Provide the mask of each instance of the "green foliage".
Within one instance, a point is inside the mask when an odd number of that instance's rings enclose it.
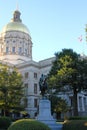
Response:
[[[77,80],[77,76],[78,77],[80,76],[76,74],[78,74],[78,70],[79,62],[80,58],[78,54],[74,52],[70,49],[63,49],[62,52],[54,54],[56,55],[56,59],[53,63],[53,65],[49,74],[48,79],[49,82],[48,82],[50,86],[56,87],[56,89],[58,89],[62,87],[63,89],[64,85],[70,85],[70,89],[75,88],[76,85],[76,88],[78,84]],[[50,85],[50,81],[52,84]],[[51,81],[52,79],[52,82]]]
[[[64,91],[66,92],[72,90],[73,94],[73,103],[74,111],[74,115],[78,115],[77,104],[77,93],[81,91],[82,90],[86,90],[87,88],[87,66],[86,68],[87,64],[87,59],[82,57],[78,54],[72,51],[74,50],[70,49],[63,49],[60,53],[56,53],[55,56],[56,56],[56,60],[53,63],[53,65],[50,72],[49,71],[48,80],[48,85],[49,87],[57,90],[58,91]]]
[[[8,129],[9,130],[50,130],[50,128],[46,125],[45,124],[35,120],[31,119],[20,119],[22,120],[18,120],[11,125]]]
[[[11,119],[8,117],[0,117],[0,129],[7,129],[11,124]]]
[[[51,102],[51,106],[52,114],[55,110],[56,114],[58,112],[64,112],[64,113],[68,111],[69,107],[66,101],[66,100],[60,98],[54,95],[50,95],[50,98],[49,98]]]
[[[69,117],[68,120],[87,120],[87,117],[74,116],[73,117]]]
[[[4,65],[0,64],[0,108],[1,108],[5,111],[9,111],[14,108],[15,110],[15,107],[19,107],[20,106],[20,102],[23,95],[23,89],[22,82],[22,78],[21,74],[17,71],[17,69],[13,67],[12,69],[11,67]],[[5,112],[4,113],[5,115]]]
[[[78,130],[76,129],[83,130],[87,130],[87,121],[85,120],[70,120],[66,121],[63,125],[63,130]]]

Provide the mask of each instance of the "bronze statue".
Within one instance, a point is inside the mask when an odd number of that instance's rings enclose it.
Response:
[[[39,81],[39,85],[42,97],[44,97],[45,94],[47,89],[47,84],[46,79],[47,79],[45,75],[42,74]]]

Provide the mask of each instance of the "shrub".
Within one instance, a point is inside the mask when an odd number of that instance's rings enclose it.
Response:
[[[22,120],[18,120],[13,123],[8,129],[9,130],[50,130],[50,128],[46,125],[45,124],[35,120],[31,119],[20,119]]]
[[[87,120],[87,117],[85,116],[86,117],[74,116],[72,117],[67,118],[70,120]]]
[[[7,129],[11,124],[11,119],[8,117],[0,117],[0,129]]]
[[[70,120],[66,121],[63,125],[63,130],[78,130],[76,129],[83,130],[87,130],[87,121],[85,120]]]

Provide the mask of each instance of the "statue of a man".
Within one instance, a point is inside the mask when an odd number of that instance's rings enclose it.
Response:
[[[46,93],[47,87],[46,76],[42,74],[39,81],[39,85],[42,97],[43,96],[44,98],[45,91]]]

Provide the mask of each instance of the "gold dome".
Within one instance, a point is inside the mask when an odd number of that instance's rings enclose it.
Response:
[[[2,32],[3,33],[9,31],[20,31],[26,33],[30,34],[29,33],[29,30],[28,29],[25,25],[20,22],[11,22],[9,23],[3,27]]]
[[[21,14],[18,10],[14,11],[13,16],[14,17],[10,20],[12,21],[10,22],[6,25],[3,27],[2,32],[3,33],[9,31],[19,31],[29,34],[29,31],[27,27],[23,24],[21,19],[20,18],[20,14]]]

